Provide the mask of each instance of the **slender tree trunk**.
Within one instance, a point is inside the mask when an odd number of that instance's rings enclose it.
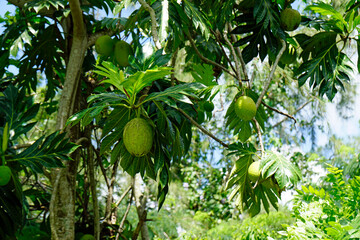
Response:
[[[146,218],[146,214],[145,211],[147,198],[146,197],[141,190],[141,186],[143,182],[143,181],[140,174],[136,174],[135,177],[133,188],[134,192],[135,202],[136,207],[139,220],[139,222],[142,222],[141,229],[141,234],[142,240],[149,240],[149,234],[147,226],[145,219],[141,219],[144,217]]]
[[[85,53],[87,46],[87,35],[79,0],[69,0],[73,26],[72,41],[68,64],[67,63],[65,82],[59,104],[57,123],[58,130],[64,130],[65,125],[68,118],[70,116],[78,110],[81,97],[80,90],[81,71]],[[53,189],[50,205],[50,219],[52,238],[54,240],[71,240],[75,239],[75,199],[76,177],[77,169],[79,160],[79,156],[76,151],[72,156],[74,161],[67,162],[65,169],[57,169],[52,171],[51,178]],[[79,127],[76,126],[71,129],[67,129],[68,136],[72,141],[76,141],[79,137],[80,131]]]

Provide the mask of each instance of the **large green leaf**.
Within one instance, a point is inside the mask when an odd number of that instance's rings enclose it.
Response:
[[[209,28],[210,24],[209,21],[205,15],[191,2],[187,0],[184,1],[184,6],[186,15],[190,18],[193,23],[195,27],[195,29],[200,29],[201,32],[207,41],[210,37],[210,32]]]
[[[69,155],[71,153],[76,150],[79,146],[71,142],[65,137],[66,133],[55,132],[47,137],[43,136],[34,143],[29,147],[20,153],[7,158],[7,162],[18,161],[25,166],[29,167],[34,171],[39,173],[43,173],[43,167],[53,168],[56,167],[63,167],[62,160],[72,160]]]
[[[214,74],[213,67],[207,64],[195,64],[197,65],[193,65],[194,71],[191,72],[192,75],[196,81],[205,85],[209,87],[210,86],[218,85],[216,81],[214,81],[215,78],[213,74]]]
[[[170,87],[163,91],[159,92],[154,92],[150,94],[145,98],[144,102],[155,101],[162,101],[171,106],[176,108],[175,102],[171,99],[175,99],[181,102],[192,104],[192,102],[189,97],[191,97],[195,99],[199,99],[198,98],[194,93],[195,92],[204,87],[203,86],[203,85],[199,83],[184,83],[186,84],[181,84],[171,87]]]
[[[39,104],[34,104],[32,98],[33,97],[27,97],[20,93],[18,89],[12,85],[9,85],[3,93],[3,96],[0,96],[0,115],[4,116],[4,122],[7,122],[9,131],[13,130],[15,134],[10,137],[10,140],[15,139],[19,136],[28,132],[35,124],[35,122],[29,123],[37,114],[39,110],[40,106]]]
[[[282,155],[277,152],[267,151],[264,160],[263,158],[260,164],[260,168],[262,169],[262,175],[264,179],[271,177],[273,174],[280,188],[280,189],[284,189],[289,186],[294,185],[302,178],[301,173],[297,166],[294,165]]]
[[[124,80],[125,80],[123,71],[118,68],[113,64],[109,62],[104,62],[106,61],[102,62],[103,67],[98,65],[95,67],[100,70],[94,70],[94,72],[102,76],[104,76],[108,78],[102,81],[105,83],[109,83],[113,85],[119,90],[123,92],[124,92],[123,89],[122,84]]]
[[[285,35],[284,31],[280,28],[279,11],[276,5],[272,1],[268,0],[255,0],[255,6],[252,12],[248,12],[244,13],[236,18],[238,25],[232,32],[234,34],[246,34],[246,36],[242,37],[239,41],[234,44],[234,46],[241,46],[246,45],[242,53],[245,63],[251,62],[250,61],[259,55],[260,59],[264,60],[267,55],[268,49],[274,49],[278,48],[277,40],[279,37],[285,39]],[[272,52],[276,52],[276,50],[272,50]]]
[[[15,233],[24,223],[24,217],[25,213],[23,207],[24,202],[24,197],[22,191],[22,187],[17,178],[13,174],[13,176],[9,183],[4,186],[0,186],[0,225],[1,223],[0,232],[0,239],[15,239]]]
[[[330,16],[332,20],[336,21],[335,22],[335,25],[342,31],[344,31],[344,29],[347,25],[347,23],[343,17],[342,14],[335,10],[331,5],[324,3],[320,2],[306,7],[305,10],[310,10],[316,13],[320,14],[324,16]]]
[[[299,86],[302,86],[309,79],[309,85],[313,87],[313,88],[318,87],[319,93],[322,97],[325,93],[329,100],[333,99],[339,88],[344,89],[343,82],[347,82],[350,81],[349,73],[353,70],[348,64],[349,61],[346,55],[338,50],[336,37],[337,38],[338,34],[334,32],[320,32],[311,37],[301,34],[297,35],[296,37],[303,50],[301,56],[304,62],[300,65],[296,71],[294,72],[298,79]]]
[[[270,204],[276,209],[278,209],[278,201],[280,197],[278,193],[277,184],[263,184],[269,176],[263,176],[260,180],[255,183],[251,182],[248,176],[248,167],[254,162],[253,157],[257,151],[252,144],[246,144],[236,143],[229,146],[230,153],[227,155],[235,155],[239,157],[231,171],[229,178],[226,184],[226,189],[233,188],[229,197],[230,201],[234,198],[236,204],[240,209],[242,211],[248,210],[251,217],[257,215],[260,211],[262,206],[264,207],[265,211],[270,212]]]
[[[126,90],[130,96],[136,96],[144,87],[149,86],[151,85],[153,81],[160,79],[161,79],[166,76],[171,74],[171,68],[167,67],[160,67],[155,69],[147,70],[144,72],[139,71],[132,75],[126,78],[127,79],[123,82],[123,86]]]

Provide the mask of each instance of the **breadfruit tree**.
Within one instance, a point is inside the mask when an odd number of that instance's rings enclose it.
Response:
[[[15,6],[16,12],[0,18],[5,28],[1,35],[0,63],[1,87],[3,93],[0,97],[1,166],[0,201],[6,208],[1,208],[0,225],[9,227],[0,229],[0,239],[11,238],[23,226],[25,215],[24,193],[19,182],[24,176],[47,179],[51,187],[51,193],[45,200],[47,208],[44,213],[44,224],[49,223],[52,239],[74,239],[79,230],[98,239],[108,237],[136,238],[141,233],[143,239],[149,239],[146,222],[146,197],[142,195],[140,183],[142,178],[156,180],[158,206],[160,210],[168,194],[172,167],[186,158],[191,144],[193,130],[198,129],[237,159],[227,179],[226,188],[231,189],[228,201],[235,201],[241,211],[247,211],[252,216],[258,214],[262,208],[269,212],[270,205],[277,209],[282,190],[294,185],[301,177],[299,169],[278,152],[270,151],[262,135],[274,114],[291,115],[274,108],[270,90],[274,81],[275,71],[281,68],[292,72],[300,88],[306,83],[321,96],[332,100],[351,78],[352,64],[344,51],[355,41],[359,53],[360,1],[348,0],[345,11],[339,12],[329,4],[319,3],[307,6],[302,13],[294,9],[297,1],[271,0],[152,1],[48,0],[37,1],[19,0],[7,0],[9,5]],[[121,169],[132,178],[132,183],[123,194],[131,193],[129,206],[134,195],[139,221],[135,229],[126,228],[126,214],[114,222],[114,202],[115,180]],[[231,138],[223,140],[205,128],[203,122],[210,119],[217,107],[218,96],[226,91],[236,92],[228,107],[224,118]],[[52,116],[56,132],[43,132],[36,138],[28,135],[36,124],[48,122]],[[100,177],[104,180],[107,194],[104,210],[100,212],[97,181]],[[270,72],[256,81],[252,78],[258,73],[254,63],[269,64]],[[32,94],[43,88],[41,101],[34,102]],[[257,177],[253,177],[253,170],[248,171],[255,161],[258,168]],[[36,141],[23,145],[23,138]],[[80,208],[82,213],[79,221],[76,215]],[[79,197],[79,188],[84,194]],[[360,71],[360,60],[356,64]]]

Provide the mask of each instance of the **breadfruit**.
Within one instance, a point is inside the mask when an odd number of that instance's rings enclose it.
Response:
[[[202,124],[204,122],[205,118],[205,116],[204,111],[200,110],[198,110],[197,122],[200,124]]]
[[[283,29],[287,31],[292,31],[296,29],[299,25],[301,21],[301,16],[299,12],[298,11],[291,8],[285,8],[280,14],[280,22]]]
[[[260,161],[256,161],[251,164],[250,165],[248,169],[248,175],[249,179],[253,182],[255,182],[259,179],[261,174],[260,165]]]
[[[240,96],[235,103],[235,112],[239,118],[245,121],[250,121],[256,114],[256,105],[252,98],[251,98],[247,96]]]
[[[263,186],[264,186],[268,188],[274,188],[276,185],[272,179],[270,178],[268,178],[261,183]]]
[[[130,154],[134,156],[139,157],[143,156],[150,152],[153,142],[153,131],[151,127],[147,122],[147,121],[141,118],[134,118],[126,124],[124,129],[123,136],[123,141],[127,150]]]
[[[114,47],[114,43],[110,36],[106,35],[98,37],[95,43],[95,49],[98,54],[105,56],[109,56],[113,51]]]
[[[205,111],[210,112],[212,112],[214,109],[214,104],[210,101],[206,101],[203,106]]]
[[[11,174],[11,169],[9,167],[5,166],[0,166],[0,186],[5,186],[10,181],[12,173]]]
[[[282,55],[280,59],[280,62],[286,65],[287,65],[291,64],[295,62],[297,57],[296,54],[296,49],[291,45],[289,45],[286,49]]]
[[[80,239],[81,240],[95,240],[95,237],[93,235],[89,234],[87,234],[83,235]]]
[[[127,43],[127,42],[120,40],[122,41],[118,41],[115,45],[114,53],[116,62],[121,66],[124,67],[129,66],[129,62],[128,58],[131,53],[132,55],[132,50],[130,44]]]

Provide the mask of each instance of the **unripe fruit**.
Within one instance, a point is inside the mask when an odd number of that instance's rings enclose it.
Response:
[[[285,8],[280,14],[280,22],[283,29],[287,31],[292,31],[296,29],[299,25],[301,21],[301,16],[299,12],[298,11],[291,8]]]
[[[200,110],[198,110],[198,114],[197,121],[200,125],[201,124],[204,122],[205,118],[205,116],[204,111]]]
[[[11,174],[11,169],[9,167],[5,166],[0,166],[0,186],[5,186],[10,181],[12,173]]]
[[[261,183],[261,184],[266,187],[269,188],[274,188],[276,186],[274,182],[271,178],[268,178]]]
[[[212,112],[214,109],[214,104],[210,101],[206,101],[203,106],[205,111],[210,112]]]
[[[95,237],[93,235],[89,234],[87,234],[83,235],[80,239],[81,240],[95,240]]]
[[[251,164],[250,165],[248,169],[248,175],[249,179],[253,182],[255,182],[259,179],[261,174],[260,165],[260,161],[256,161]]]
[[[296,61],[296,49],[291,45],[290,44],[286,50],[285,50],[280,59],[281,63],[286,64],[284,65],[288,65]]]
[[[114,53],[116,62],[121,66],[124,67],[129,66],[129,62],[128,58],[129,56],[132,52],[131,46],[126,42],[121,40],[122,41],[118,41],[115,45]]]
[[[245,121],[249,121],[254,117],[255,117],[257,109],[256,110],[256,105],[252,98],[251,98],[247,96],[240,96],[235,103],[235,112],[239,118]]]
[[[143,156],[150,152],[153,142],[153,131],[151,127],[147,122],[147,121],[141,118],[134,118],[126,124],[124,129],[123,136],[123,141],[127,150],[130,154],[134,156],[139,157]]]
[[[95,48],[97,53],[104,56],[108,56],[113,52],[114,44],[114,43],[110,36],[106,35],[98,37],[95,43]]]

